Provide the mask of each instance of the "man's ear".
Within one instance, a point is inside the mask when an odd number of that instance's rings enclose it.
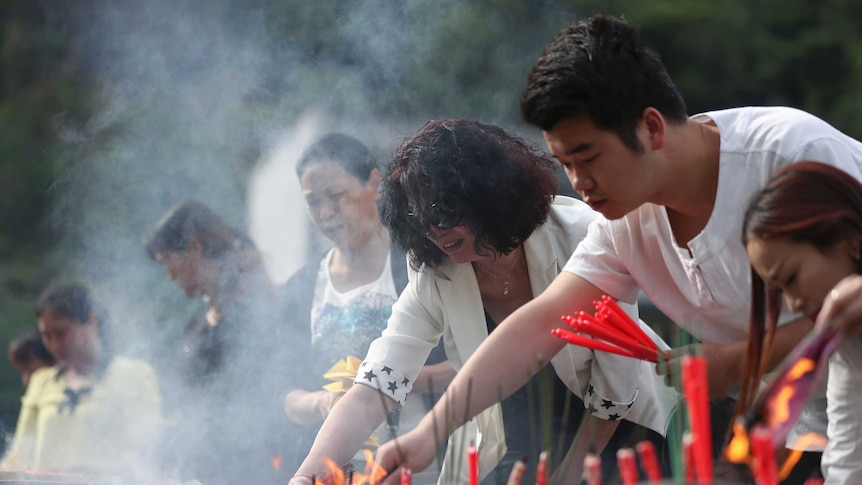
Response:
[[[644,110],[641,121],[646,129],[648,136],[648,141],[646,148],[653,150],[659,150],[663,148],[665,135],[666,125],[664,118],[658,110],[649,106]]]

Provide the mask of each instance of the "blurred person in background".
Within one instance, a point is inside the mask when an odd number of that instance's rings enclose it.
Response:
[[[156,473],[154,449],[161,423],[161,395],[155,373],[147,363],[115,355],[112,343],[110,322],[101,306],[96,303],[87,288],[79,284],[67,284],[48,287],[40,297],[37,305],[38,327],[43,343],[58,363],[37,370],[32,374],[24,397],[13,443],[2,463],[2,468],[142,477]]]
[[[295,388],[286,393],[284,404],[285,413],[292,422],[305,426],[303,455],[308,452],[312,439],[340,394],[321,388],[326,382],[322,376],[338,361],[350,355],[361,361],[373,340],[379,337],[391,312],[391,307],[407,283],[406,254],[392,244],[387,230],[380,221],[377,208],[379,195],[380,173],[377,162],[366,146],[355,138],[342,134],[334,133],[323,136],[306,149],[296,167],[308,213],[316,229],[334,244],[322,256],[305,265],[288,280],[283,291],[285,319],[298,342],[311,347],[307,358],[308,368],[298,377]],[[410,403],[388,417],[388,422],[378,429],[367,447],[374,450],[374,444],[388,440],[391,434],[410,430],[430,408],[431,395],[418,395]],[[446,360],[442,346],[438,345],[428,358],[418,380],[416,392],[443,391],[456,372]],[[413,477],[414,483],[437,483],[436,467],[429,467],[427,472]],[[357,465],[364,465],[364,457],[356,456]]]
[[[182,479],[196,478],[206,485],[265,484],[278,482],[277,461],[281,455],[280,408],[279,392],[285,388],[286,360],[290,352],[290,342],[281,337],[276,290],[264,267],[260,254],[250,239],[242,232],[229,226],[208,207],[198,201],[182,201],[172,206],[145,238],[145,249],[152,259],[162,264],[168,277],[190,298],[202,300],[201,309],[186,326],[174,349],[174,373],[164,376],[166,393],[171,402],[173,428],[169,431],[165,447]]]
[[[19,374],[25,387],[29,384],[30,378],[35,371],[44,367],[49,367],[55,365],[55,359],[49,352],[43,343],[40,335],[38,329],[32,329],[15,336],[10,342],[8,348],[8,353],[9,361]]]

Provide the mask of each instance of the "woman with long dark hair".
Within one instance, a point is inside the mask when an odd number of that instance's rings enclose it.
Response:
[[[814,162],[798,162],[781,169],[751,202],[744,219],[743,237],[752,267],[752,304],[749,346],[740,404],[742,410],[751,404],[765,363],[769,358],[771,339],[775,332],[783,301],[790,310],[807,315],[814,322],[824,304],[841,291],[840,281],[857,279],[862,270],[862,185],[850,175],[832,166]],[[821,465],[828,484],[859,483],[862,479],[862,438],[859,434],[859,410],[862,403],[862,336],[845,336],[837,352],[830,357],[826,395],[827,435],[829,440],[823,455]]]

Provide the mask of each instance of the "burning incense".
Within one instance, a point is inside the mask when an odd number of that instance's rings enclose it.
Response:
[[[507,481],[507,485],[520,485],[524,475],[526,471],[526,458],[520,458],[514,465]]]
[[[584,478],[587,485],[602,485],[601,459],[597,454],[589,453],[585,456],[584,463]]]
[[[476,447],[472,441],[471,441],[467,449],[468,462],[469,484],[472,485],[478,485],[479,482],[478,451]]]
[[[548,480],[548,465],[549,453],[546,451],[542,451],[540,454],[538,463],[537,468],[536,485],[546,485]]]
[[[623,485],[635,485],[638,481],[638,473],[634,450],[630,448],[620,448],[617,452],[617,460],[621,481]]]
[[[648,441],[642,441],[635,446],[639,457],[641,465],[649,482],[659,483],[663,478],[662,475],[661,468],[657,457],[655,448],[652,442]]]
[[[697,479],[702,483],[712,483],[713,475],[712,438],[709,411],[709,402],[706,365],[706,359],[702,356],[685,355],[681,360],[683,389],[689,414],[690,426],[693,438],[693,456]]]

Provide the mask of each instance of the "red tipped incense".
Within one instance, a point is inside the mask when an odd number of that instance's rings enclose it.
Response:
[[[467,448],[468,460],[469,485],[478,485],[479,481],[478,474],[479,476],[478,467],[478,451],[476,447],[472,441]]]
[[[578,330],[611,343],[631,352],[644,360],[657,361],[656,352],[647,348],[641,344],[622,333],[614,329],[586,320],[578,319]]]
[[[584,463],[584,478],[587,485],[602,485],[601,459],[597,454],[589,453],[585,456]]]
[[[610,314],[613,321],[619,323],[622,330],[641,343],[653,350],[658,351],[658,346],[646,333],[618,304],[615,300],[607,295],[603,295],[602,300],[602,307]]]
[[[642,441],[635,446],[639,457],[641,465],[649,482],[659,482],[663,479],[660,465],[657,457],[655,448],[652,442],[648,441]]]
[[[567,341],[568,343],[588,348],[633,358],[639,358],[629,351],[591,338],[585,337],[563,329],[556,328],[551,330],[552,334]]]
[[[638,481],[638,473],[634,450],[630,448],[620,448],[617,452],[617,460],[621,481],[623,485],[635,485]]]
[[[411,470],[406,468],[402,468],[401,475],[401,485],[411,485],[412,481],[412,475],[413,475]]]
[[[753,453],[755,478],[757,485],[775,485],[778,483],[777,476],[777,466],[770,432],[762,426],[755,426],[751,431],[750,436]]]
[[[697,480],[702,483],[712,483],[713,475],[712,438],[709,411],[709,402],[706,361],[703,356],[686,355],[681,358],[683,392],[686,400],[693,440],[692,448]]]
[[[524,475],[526,471],[526,458],[521,458],[514,464],[508,479],[507,481],[507,485],[520,485]]]
[[[685,482],[690,483],[695,481],[696,473],[696,466],[694,458],[693,437],[691,433],[687,431],[682,434],[682,445]]]
[[[537,468],[536,485],[546,485],[548,480],[548,457],[549,455],[547,451],[542,451],[540,454],[538,463]]]

